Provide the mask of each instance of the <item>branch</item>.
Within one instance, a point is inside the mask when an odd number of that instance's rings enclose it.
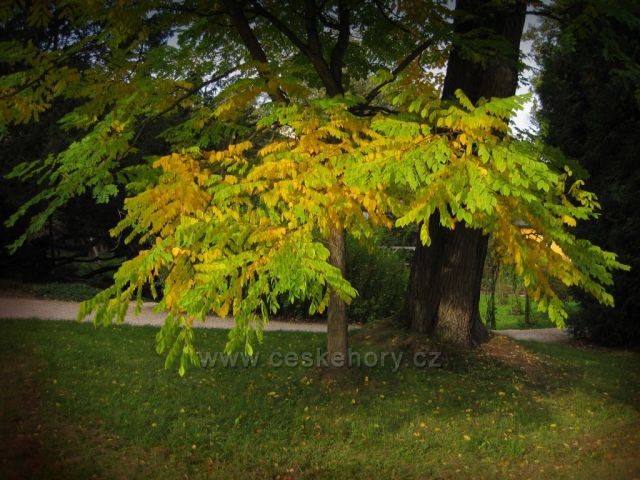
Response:
[[[315,0],[305,0],[304,5],[304,20],[307,36],[309,51],[315,55],[322,55],[322,49],[316,21],[316,9]]]
[[[384,6],[380,0],[373,0],[378,9],[381,13],[384,18],[391,24],[402,31],[415,38],[415,32],[411,31],[395,20],[388,16],[385,10]]]
[[[161,111],[144,119],[136,135],[130,144],[131,147],[136,144],[147,125],[152,121],[168,113],[189,97],[199,91],[206,86],[221,80],[242,67],[242,65],[238,65],[219,74],[191,89],[187,90],[187,92],[179,97],[167,107]]]
[[[252,12],[268,20],[274,27],[288,38],[292,43],[296,47],[307,57],[314,68],[327,91],[330,96],[336,95],[343,92],[341,83],[335,77],[332,70],[324,58],[316,21],[316,16],[320,16],[314,0],[306,0],[304,15],[307,34],[307,44],[281,20],[265,7],[257,0],[250,0],[252,7]],[[242,15],[241,10],[238,14]]]
[[[328,17],[321,11],[320,10],[318,17],[323,25],[334,30],[339,31],[340,29],[340,25]]]
[[[202,11],[195,8],[191,8],[186,6],[175,3],[168,6],[158,6],[157,9],[172,12],[186,13],[195,15],[199,17],[203,17],[208,18],[223,15],[227,13],[223,10],[211,10],[207,12]]]
[[[81,277],[79,278],[86,279],[87,279],[95,276],[99,274],[104,273],[111,271],[117,270],[120,266],[114,265],[110,266],[105,266],[89,272],[79,276]]]
[[[342,67],[350,36],[350,12],[346,5],[346,0],[339,0],[338,4],[339,24],[339,31],[338,38],[330,56],[330,69],[333,77],[340,86],[342,85]]]
[[[247,48],[253,60],[268,66],[269,62],[266,53],[255,34],[241,8],[234,0],[226,0],[225,3],[231,19],[243,42]],[[269,94],[272,99],[279,102],[288,103],[288,98],[279,87],[276,91]],[[268,76],[267,71],[263,68],[259,68],[259,74],[264,78]]]
[[[76,55],[83,53],[95,45],[92,37],[88,37],[78,42],[78,45],[74,45],[66,51],[63,51],[59,58],[55,58],[49,66],[41,73],[36,77],[13,91],[0,96],[0,100],[2,100],[13,97],[41,81],[46,75],[52,71],[65,61],[70,59]],[[21,72],[27,71],[29,70],[21,70]]]
[[[559,15],[557,15],[553,13],[549,10],[527,10],[524,14],[529,15],[540,16],[552,19],[561,22],[564,19]]]
[[[371,102],[378,94],[383,87],[394,81],[401,72],[405,69],[417,58],[432,44],[432,40],[429,39],[416,46],[413,51],[402,60],[391,73],[392,74],[392,78],[374,87],[365,97],[367,104]]]
[[[96,262],[114,260],[112,259],[121,258],[116,255],[109,257],[102,257],[98,256],[90,258],[87,258],[86,255],[79,254],[79,255],[70,256],[64,257],[55,257],[56,264],[57,266],[64,265],[72,263],[92,263]]]
[[[51,65],[40,74],[30,81],[24,84],[18,88],[14,90],[0,96],[0,100],[7,99],[18,95],[29,88],[41,81],[46,75],[56,68],[56,64],[54,63]]]
[[[308,49],[307,55],[321,80],[327,92],[330,97],[343,93],[342,85],[334,75],[331,68],[324,58],[322,46],[317,26],[317,21],[318,11],[314,0],[305,0],[304,5],[304,13],[305,25],[307,33]]]
[[[254,13],[270,21],[273,26],[283,34],[300,50],[304,53],[307,54],[310,48],[284,23],[256,0],[251,0],[251,4],[253,8]]]
[[[377,113],[382,112],[390,115],[400,113],[396,110],[392,109],[382,106],[373,106],[365,104],[359,104],[349,108],[349,112],[356,116],[363,117],[369,117],[373,116]]]

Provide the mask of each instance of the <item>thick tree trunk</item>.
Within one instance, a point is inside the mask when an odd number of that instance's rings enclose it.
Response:
[[[348,326],[346,308],[345,302],[331,289],[327,314],[328,318],[327,331],[327,345],[328,361],[330,366],[335,368],[347,366],[348,355]],[[346,266],[345,253],[345,236],[343,227],[332,228],[328,245],[330,253],[330,264],[335,267],[340,269],[344,276]]]
[[[469,347],[488,339],[488,333],[481,321],[479,313],[479,303],[481,282],[488,243],[488,239],[479,230],[467,228],[462,223],[453,231],[446,232],[446,253],[442,261],[439,273],[439,284],[440,296],[437,311],[437,322],[433,331],[437,337],[460,346]]]
[[[467,227],[461,222],[453,231],[442,227],[435,215],[430,221],[431,245],[425,248],[418,239],[411,273],[409,292],[409,326],[416,331],[429,333],[463,347],[475,345],[487,339],[489,334],[481,321],[479,313],[480,290],[484,263],[489,239],[479,231]],[[481,98],[514,96],[517,85],[519,45],[524,25],[526,3],[522,1],[493,4],[472,0],[457,0],[454,29],[458,38],[473,31],[481,35],[479,28],[498,36],[491,41],[503,41],[508,50],[506,54],[496,47],[496,55],[486,59],[483,64],[474,62],[460,43],[455,41],[449,60],[442,94],[445,99],[453,98],[456,89],[461,89],[474,104]]]
[[[418,239],[411,267],[409,286],[409,326],[413,331],[432,334],[438,321],[437,312],[441,297],[440,284],[440,273],[446,248],[445,236],[447,231],[439,226],[439,216],[436,212],[431,218],[429,224],[429,229],[431,236],[431,247],[426,247]]]

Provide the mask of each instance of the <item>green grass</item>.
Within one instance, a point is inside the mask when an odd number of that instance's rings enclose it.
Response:
[[[640,354],[557,345],[526,344],[523,348],[505,340],[491,342],[498,353],[486,349],[470,355],[448,354],[441,369],[406,367],[394,374],[390,368],[356,368],[333,379],[316,368],[273,368],[261,363],[256,369],[230,368],[191,369],[183,379],[163,367],[163,359],[154,354],[155,327],[117,327],[101,329],[69,322],[1,320],[0,325],[0,449],[3,453],[0,478],[22,477],[35,478],[221,478],[320,478],[631,478],[640,474],[637,452],[640,439]],[[259,350],[263,356],[272,351],[313,351],[324,344],[323,334],[269,332]],[[219,351],[226,341],[226,331],[198,331],[199,349]],[[520,356],[528,362],[509,361]]]
[[[517,296],[511,294],[501,303],[496,301],[496,330],[513,329],[523,329],[550,328],[555,326],[544,312],[537,311],[537,307],[534,301],[531,302],[531,314],[533,322],[527,325],[524,320],[524,314],[516,315],[512,313],[512,306]],[[485,319],[486,307],[488,296],[484,294],[481,294],[479,306],[482,318]],[[518,298],[518,299],[524,312],[524,298]],[[570,308],[573,308],[573,304],[569,304]]]

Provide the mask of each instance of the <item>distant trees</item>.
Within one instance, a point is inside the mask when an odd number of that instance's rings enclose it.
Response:
[[[640,188],[640,7],[637,1],[603,3],[587,0],[567,2],[560,21],[546,20],[543,39],[538,41],[537,50],[542,71],[536,88],[541,102],[539,113],[543,134],[547,142],[560,148],[568,158],[573,160],[572,168],[597,195],[603,211],[598,221],[578,224],[576,231],[590,240],[619,253],[622,262],[632,265],[631,271],[617,271],[612,292],[617,302],[614,309],[604,308],[586,296],[576,292],[582,304],[581,312],[569,318],[569,326],[578,336],[609,345],[640,344],[640,327],[638,308],[640,304],[640,209],[638,203]]]

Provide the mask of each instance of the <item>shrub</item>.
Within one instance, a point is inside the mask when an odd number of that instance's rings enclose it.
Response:
[[[637,307],[640,295],[636,293],[630,298],[622,298],[619,303],[624,304],[615,309],[604,309],[591,299],[582,295],[580,305],[572,310],[566,322],[567,328],[572,335],[579,339],[586,340],[601,345],[611,347],[633,347],[638,348],[640,344],[640,321],[638,320]],[[628,292],[624,285],[616,287],[616,291]]]
[[[349,320],[360,322],[367,322],[378,319],[393,316],[401,310],[405,302],[409,275],[409,269],[403,258],[403,252],[397,252],[385,247],[381,247],[376,243],[369,245],[362,244],[352,238],[347,237],[347,266],[346,277],[354,288],[358,291],[358,295],[348,307]]]

